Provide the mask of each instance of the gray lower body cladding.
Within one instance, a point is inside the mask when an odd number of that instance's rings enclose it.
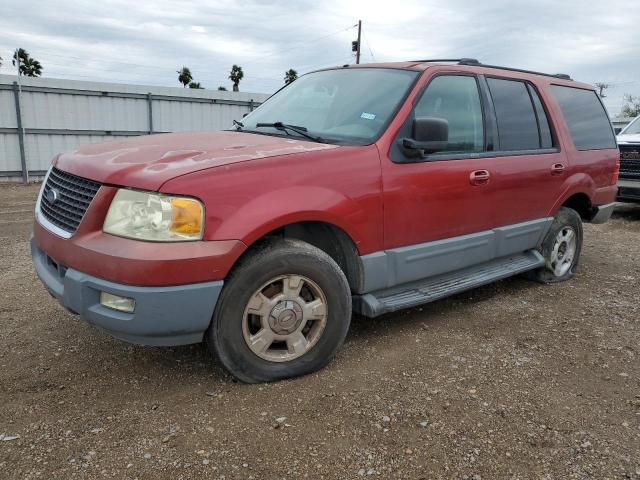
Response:
[[[542,242],[554,218],[546,217],[477,233],[382,251],[361,257],[364,271],[364,289],[354,296],[354,310],[366,316],[373,316],[435,300],[471,288],[542,266],[544,262],[538,252],[534,251]]]
[[[364,287],[360,293],[376,291],[462,269],[498,258],[521,253],[538,247],[542,242],[551,225],[553,218],[547,217],[472,234],[387,250],[363,256]]]
[[[50,293],[66,308],[73,313],[78,314],[89,323],[98,327],[115,337],[131,343],[158,346],[170,346],[197,343],[201,342],[211,320],[214,308],[223,285],[221,281],[165,287],[142,287],[119,284],[94,277],[70,268],[58,265],[43,252],[32,239],[31,244],[33,262],[38,276]],[[100,302],[100,291],[135,299],[135,310],[131,313],[122,312],[103,306]]]
[[[496,259],[464,269],[401,285],[397,287],[362,295],[354,296],[354,311],[368,317],[373,317],[437,300],[467,290],[477,287],[543,266],[545,262],[541,254],[534,249],[524,253]]]

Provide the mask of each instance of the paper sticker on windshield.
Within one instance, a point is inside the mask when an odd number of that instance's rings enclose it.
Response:
[[[376,118],[376,115],[371,113],[363,112],[360,117],[364,119],[373,120]]]

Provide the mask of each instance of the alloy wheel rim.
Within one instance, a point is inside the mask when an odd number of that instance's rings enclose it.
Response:
[[[319,286],[309,278],[294,273],[275,277],[264,284],[253,293],[244,309],[242,329],[245,342],[253,353],[264,360],[275,362],[287,362],[304,355],[315,346],[323,333],[327,322],[327,303],[325,294]]]
[[[577,237],[573,227],[565,226],[557,233],[548,263],[548,267],[556,277],[562,277],[572,268],[577,250]]]

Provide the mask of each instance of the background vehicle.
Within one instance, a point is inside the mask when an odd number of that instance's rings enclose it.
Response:
[[[479,64],[475,59],[409,62],[328,69],[303,76],[279,92],[229,132],[163,135],[85,147],[55,158],[37,203],[32,250],[37,272],[50,291],[69,309],[123,340],[154,345],[173,345],[207,341],[222,364],[238,378],[249,382],[274,380],[309,373],[325,365],[340,347],[348,331],[352,309],[369,317],[417,305],[519,273],[547,283],[564,281],[575,275],[582,244],[582,221],[605,222],[614,206],[619,155],[611,125],[593,87],[572,81],[565,75],[551,75]]]
[[[617,141],[620,151],[620,169],[618,185],[619,187],[618,200],[625,202],[640,202],[640,116],[638,116],[618,134]]]

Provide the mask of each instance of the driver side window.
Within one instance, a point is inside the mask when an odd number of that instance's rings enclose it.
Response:
[[[476,78],[471,76],[457,75],[442,75],[433,79],[430,83],[417,104],[414,111],[415,118],[426,117],[445,119],[448,123],[448,146],[440,152],[454,153],[479,152],[484,151],[484,132],[481,102]]]

